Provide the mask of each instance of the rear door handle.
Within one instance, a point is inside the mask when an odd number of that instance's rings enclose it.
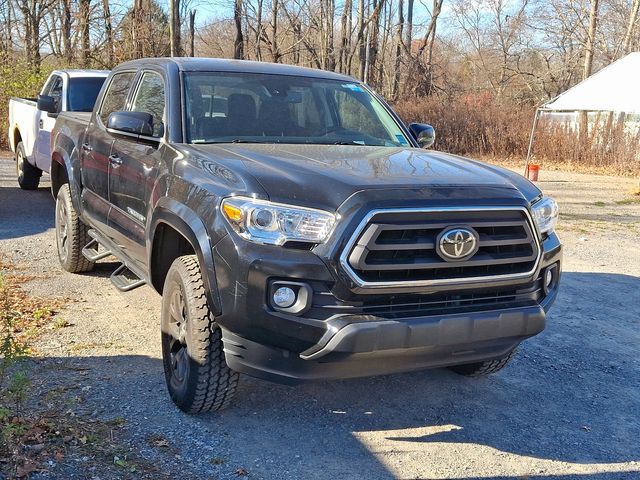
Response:
[[[113,154],[109,156],[109,160],[112,166],[115,168],[120,167],[118,166],[122,165],[123,161],[117,154]]]
[[[82,145],[82,149],[86,152],[91,152],[92,150],[92,148],[89,143],[83,143]]]

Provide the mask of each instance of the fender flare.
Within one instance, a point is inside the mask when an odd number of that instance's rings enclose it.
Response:
[[[71,156],[75,153],[73,151],[70,155],[64,148],[55,148],[51,153],[51,165],[50,169],[51,183],[51,191],[55,200],[55,188],[61,186],[56,183],[57,180],[54,176],[54,163],[56,163],[64,169],[71,192],[71,197],[72,203],[77,212],[81,212],[81,204],[80,199],[81,191],[80,180],[79,176],[74,168]]]
[[[155,206],[147,233],[147,259],[149,267],[149,280],[153,278],[152,266],[154,237],[159,225],[164,223],[180,233],[191,245],[198,259],[207,296],[213,315],[221,315],[221,303],[218,290],[212,249],[209,242],[210,238],[208,231],[199,216],[191,209],[185,205],[173,199],[166,197],[162,197]]]
[[[9,131],[10,132],[9,139],[9,144],[10,150],[14,153],[16,153],[17,145],[18,141],[17,140],[18,136],[22,141],[22,135],[20,131],[19,126],[16,122],[14,125],[10,126]]]

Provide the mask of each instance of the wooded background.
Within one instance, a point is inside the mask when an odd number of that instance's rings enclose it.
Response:
[[[5,122],[7,95],[34,95],[51,68],[76,67],[110,68],[132,58],[174,55],[224,57],[287,63],[342,72],[362,79],[396,105],[402,116],[431,122],[440,131],[438,146],[458,153],[507,156],[523,156],[535,106],[555,96],[609,63],[640,47],[639,0],[238,0],[215,4],[193,0],[169,0],[169,4],[150,0],[119,1],[109,0],[0,0],[0,122]]]

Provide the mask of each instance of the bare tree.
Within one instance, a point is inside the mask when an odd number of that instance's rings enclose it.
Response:
[[[44,18],[47,13],[56,0],[16,0],[16,4],[22,15],[24,36],[25,46],[27,61],[33,68],[36,72],[40,70],[42,60],[41,51],[41,33],[40,28]]]
[[[234,59],[240,59],[244,58],[244,41],[242,27],[242,22],[243,0],[235,0],[234,7],[234,20],[236,32],[234,43]]]

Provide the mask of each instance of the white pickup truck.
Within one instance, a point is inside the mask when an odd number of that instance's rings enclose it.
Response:
[[[38,98],[11,98],[9,104],[9,144],[15,155],[17,176],[20,187],[28,190],[37,188],[43,171],[49,173],[51,161],[50,148],[50,134],[59,113],[64,111],[91,112],[99,92],[109,72],[98,70],[61,70],[52,72],[45,83]]]

